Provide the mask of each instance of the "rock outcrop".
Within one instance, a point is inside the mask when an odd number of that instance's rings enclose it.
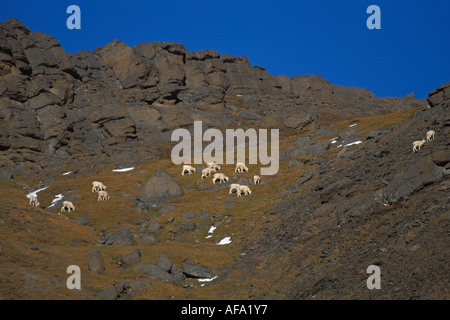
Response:
[[[335,85],[318,76],[311,75],[290,77],[270,75],[264,68],[251,65],[248,58],[221,54],[214,50],[192,51],[186,50],[183,44],[168,42],[141,43],[133,48],[120,41],[116,40],[91,52],[83,51],[67,54],[53,36],[31,31],[22,23],[14,18],[0,23],[0,170],[7,170],[12,176],[23,174],[38,174],[46,169],[55,170],[63,164],[71,163],[76,171],[87,163],[121,167],[127,164],[137,165],[140,160],[161,156],[158,145],[169,142],[172,129],[182,127],[191,128],[194,120],[202,120],[207,125],[221,127],[242,127],[257,122],[267,127],[283,124],[287,130],[305,131],[315,129],[333,119],[402,109],[426,103],[422,100],[411,98],[376,98],[369,90]],[[437,104],[441,96],[448,95],[448,86],[442,86],[429,100],[431,104]]]
[[[156,172],[145,184],[139,195],[138,200],[143,207],[151,209],[156,206],[161,205],[175,198],[183,196],[184,192],[180,184],[168,173],[165,170],[159,169]]]

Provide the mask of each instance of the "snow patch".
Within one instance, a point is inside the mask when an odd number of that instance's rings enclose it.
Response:
[[[351,124],[347,127],[352,127],[357,125],[357,123],[353,123],[355,124]]]
[[[347,146],[356,145],[361,143],[363,141],[357,141],[344,145]]]
[[[212,281],[218,277],[216,276],[215,276],[211,278],[202,278],[196,279],[200,282],[208,282]]]
[[[213,233],[216,228],[215,226],[211,226],[208,232],[209,233]]]
[[[73,172],[71,171],[67,172],[62,174],[63,176],[68,175]]]
[[[111,170],[114,172],[125,172],[130,171],[134,169],[134,167],[128,167],[130,168],[115,169]]]
[[[58,201],[62,200],[64,196],[62,195],[64,194],[59,194],[57,195],[56,195],[54,199],[53,198],[52,203],[46,208],[50,208],[54,206]]]
[[[29,197],[32,196],[37,197],[37,193],[44,190],[48,188],[48,186],[43,188],[42,188],[35,191],[31,192],[26,195],[27,198],[31,198]]]
[[[218,243],[216,244],[219,245],[224,245],[229,244],[231,243],[231,239],[230,237],[226,237],[223,239]]]

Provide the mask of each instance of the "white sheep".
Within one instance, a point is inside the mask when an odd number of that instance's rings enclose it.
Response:
[[[211,175],[211,174],[216,172],[216,170],[212,167],[208,167],[202,170],[202,174],[201,179],[205,178]]]
[[[40,204],[37,198],[37,197],[31,195],[30,197],[29,195],[30,202],[29,200],[29,204],[33,205],[34,206],[38,207]]]
[[[184,165],[183,167],[182,174],[183,176],[186,172],[189,173],[190,175],[194,172],[196,172],[196,169],[193,167],[189,165]]]
[[[257,175],[254,175],[253,180],[254,180],[254,184],[260,184],[261,182],[261,177]]]
[[[244,172],[248,172],[248,167],[243,163],[236,163],[236,165],[235,172],[239,172],[240,173],[246,171]]]
[[[92,184],[93,185],[92,192],[105,191],[106,191],[107,187],[101,182],[97,181],[93,181]]]
[[[426,142],[424,138],[423,140],[419,141],[414,141],[413,144],[413,152],[416,152],[421,149],[421,148],[425,143]]]
[[[215,173],[212,180],[213,180],[214,185],[218,179],[220,183],[223,183],[228,182],[229,178],[222,173]]]
[[[213,162],[207,163],[207,165],[209,168],[213,168],[216,172],[217,171],[221,170],[220,164],[219,166],[215,161]]]
[[[238,188],[242,185],[238,184],[231,184],[230,187],[229,194],[232,194],[233,192],[237,192]]]
[[[435,137],[435,131],[433,130],[431,130],[427,132],[427,137],[426,141],[429,142],[433,141]]]
[[[72,202],[68,201],[63,201],[63,205],[61,209],[61,212],[66,211],[66,208],[68,212],[73,211],[75,211],[75,207]]]
[[[109,194],[105,191],[99,191],[98,194],[98,201],[105,201],[110,199],[110,198]]]
[[[240,185],[237,189],[237,196],[240,197],[241,195],[242,194],[247,195],[252,193],[249,187],[245,185]]]

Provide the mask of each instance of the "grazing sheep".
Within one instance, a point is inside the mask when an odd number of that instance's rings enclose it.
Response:
[[[244,172],[248,172],[248,167],[243,163],[236,163],[236,165],[235,172],[239,172],[240,173],[246,171]]]
[[[105,201],[110,199],[110,198],[109,194],[105,191],[99,191],[98,194],[98,201]]]
[[[237,192],[239,188],[242,185],[238,184],[231,184],[230,187],[229,194],[232,194],[233,192]]]
[[[425,143],[426,142],[424,138],[423,140],[419,141],[414,141],[413,144],[413,152],[416,152],[421,149],[421,148]]]
[[[261,177],[257,175],[254,175],[253,180],[254,180],[254,184],[260,184],[261,182]]]
[[[40,203],[39,202],[37,198],[38,197],[32,196],[29,197],[30,201],[29,204],[30,204],[34,206],[38,207]]]
[[[240,197],[241,195],[242,194],[247,195],[252,193],[249,187],[245,185],[242,185],[237,188],[237,196]]]
[[[213,180],[214,185],[218,179],[219,181],[219,183],[223,183],[228,182],[229,178],[222,173],[215,173],[212,180]]]
[[[205,178],[211,175],[211,174],[216,172],[216,170],[215,169],[211,167],[208,167],[202,170],[202,174],[201,179]]]
[[[214,169],[215,171],[219,171],[221,168],[215,161],[214,162],[208,163],[207,164],[208,167]]]
[[[107,187],[101,182],[97,181],[93,181],[92,184],[93,185],[92,192],[105,191],[106,191]]]
[[[433,141],[435,137],[435,131],[433,130],[431,130],[427,132],[427,137],[426,141],[429,142]]]
[[[72,202],[68,201],[63,201],[63,205],[61,209],[61,212],[66,211],[66,208],[68,212],[73,211],[75,211],[75,207]]]
[[[182,174],[183,176],[186,172],[189,173],[190,175],[194,172],[196,172],[196,169],[193,167],[189,165],[184,165],[183,167]]]

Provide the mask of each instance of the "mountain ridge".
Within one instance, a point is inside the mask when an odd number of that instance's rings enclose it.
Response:
[[[67,54],[54,37],[29,30],[22,22],[12,19],[0,23],[0,189],[2,209],[0,216],[0,299],[174,299],[287,300],[386,299],[449,299],[449,264],[450,116],[450,81],[430,92],[426,100],[408,97],[376,97],[366,89],[337,86],[318,76],[272,76],[261,67],[251,66],[247,58],[220,54],[216,50],[186,51],[183,45],[171,42],[142,43],[132,48],[117,40],[95,50]],[[233,164],[223,164],[220,170],[229,177],[228,183],[213,183],[211,177],[200,179],[204,165],[196,164],[194,173],[181,175],[181,165],[174,165],[170,156],[172,132],[180,127],[192,131],[194,121],[202,121],[203,129],[280,128],[279,172],[262,178],[261,185],[254,184],[252,175],[260,173],[261,165],[248,164],[249,172],[236,172]],[[66,285],[68,265],[81,267],[81,290],[69,290]],[[369,265],[381,268],[381,290],[370,290],[366,284]],[[102,202],[92,190],[92,180],[105,183],[110,198]],[[238,197],[229,191],[231,182],[249,186],[253,194]],[[435,130],[435,140],[426,142],[418,152],[412,151],[412,142],[425,139],[428,130]],[[62,201],[73,201],[76,211],[61,212]],[[32,207],[27,196],[37,194],[40,205]]]

